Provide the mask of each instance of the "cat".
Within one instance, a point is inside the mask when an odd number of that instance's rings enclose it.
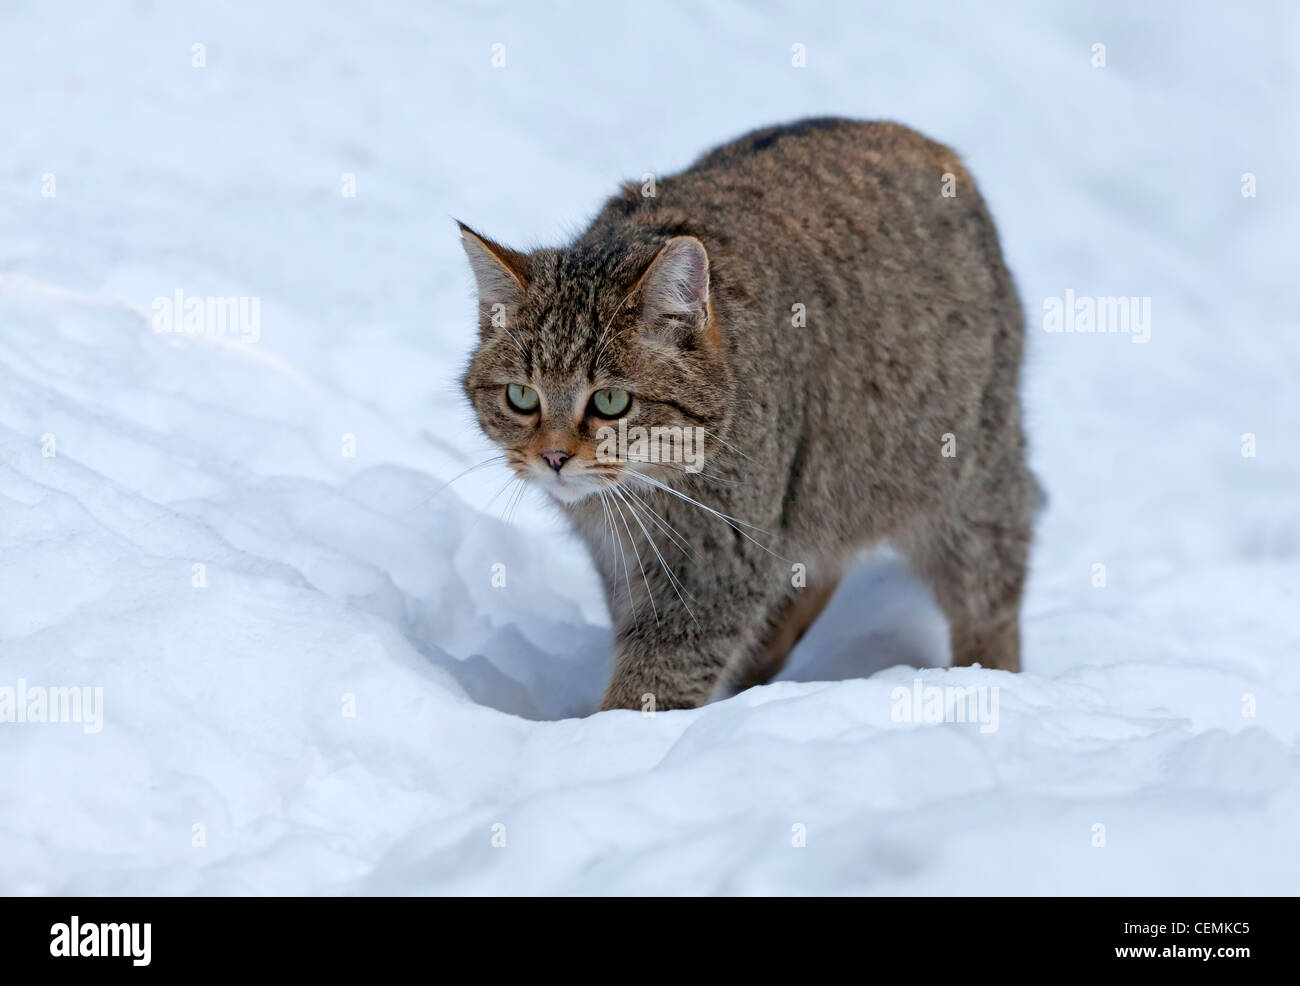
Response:
[[[519,477],[553,497],[587,546],[604,585],[616,641],[612,675],[600,709],[696,708],[725,688],[760,684],[776,673],[861,549],[885,542],[902,553],[947,617],[953,663],[1016,671],[1020,668],[1019,610],[1039,489],[1027,465],[1019,392],[1024,319],[990,214],[955,152],[895,123],[820,118],[754,131],[707,153],[680,174],[622,188],[572,244],[558,249],[512,250],[459,223],[478,293],[479,339],[461,384],[483,430]]]

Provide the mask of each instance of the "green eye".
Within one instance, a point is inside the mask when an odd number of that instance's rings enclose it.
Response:
[[[630,402],[630,396],[625,390],[617,389],[603,389],[595,392],[592,397],[592,404],[597,414],[601,416],[610,418],[617,417],[625,412]]]
[[[524,385],[510,384],[507,388],[507,400],[513,409],[522,413],[528,413],[538,408],[539,400],[537,392],[532,388]]]

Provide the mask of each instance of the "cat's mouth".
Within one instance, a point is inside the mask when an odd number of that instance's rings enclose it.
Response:
[[[566,467],[558,472],[547,469],[535,468],[529,479],[552,497],[564,503],[575,503],[591,495],[598,493],[607,483],[584,471],[576,469],[572,470]]]
[[[586,480],[556,476],[543,483],[546,492],[562,502],[573,503],[597,492],[599,488],[597,484]]]

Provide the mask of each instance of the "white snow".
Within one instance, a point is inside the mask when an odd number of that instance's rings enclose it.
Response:
[[[189,4],[5,5],[0,30],[0,688],[102,687],[104,722],[0,724],[0,891],[8,893],[1214,893],[1294,893],[1300,885],[1300,606],[1300,341],[1296,313],[1297,11],[1286,5],[1005,4],[995,16],[974,5],[661,3],[654,5],[373,5]],[[572,235],[621,180],[683,167],[704,149],[754,126],[816,114],[898,119],[960,149],[990,202],[1030,320],[1025,393],[1036,469],[1048,491],[1023,618],[1026,672],[945,671],[946,631],[929,597],[889,555],[863,561],[777,683],[690,712],[590,714],[608,674],[609,628],[591,566],[545,502],[524,497],[512,511],[497,467],[446,482],[493,453],[463,410],[454,379],[473,342],[471,283],[451,216],[524,248]],[[1151,297],[1151,337],[1046,334],[1042,303],[1065,293]],[[151,305],[174,293],[260,298],[259,338],[154,333]],[[893,690],[923,684],[997,687],[998,725],[897,723]],[[807,67],[791,67],[793,44],[806,44]]]

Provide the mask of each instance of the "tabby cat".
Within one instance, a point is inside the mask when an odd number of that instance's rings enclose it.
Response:
[[[770,679],[827,602],[857,552],[882,541],[898,549],[930,587],[948,621],[953,664],[1019,670],[1018,618],[1038,485],[1027,468],[1018,390],[1023,338],[1022,313],[992,219],[955,152],[895,123],[812,119],[756,131],[711,151],[682,173],[645,184],[628,183],[570,246],[518,253],[460,224],[478,290],[480,337],[462,384],[483,429],[518,476],[554,497],[588,547],[604,584],[617,642],[603,708],[695,708],[727,685],[743,687]]]

